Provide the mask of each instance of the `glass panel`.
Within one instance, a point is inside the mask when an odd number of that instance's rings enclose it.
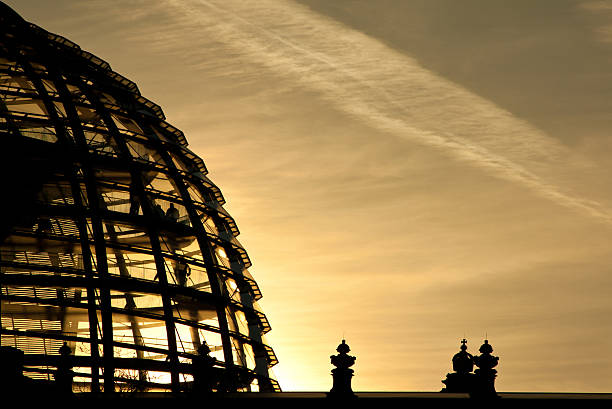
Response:
[[[74,204],[74,200],[72,196],[72,189],[70,183],[67,181],[57,180],[52,182],[48,182],[44,184],[42,189],[38,195],[38,200],[46,204],[57,205],[70,205]]]
[[[152,255],[137,253],[129,253],[116,249],[110,249],[108,257],[108,266],[110,274],[119,275],[139,279],[153,281],[157,279],[157,271],[155,261]]]

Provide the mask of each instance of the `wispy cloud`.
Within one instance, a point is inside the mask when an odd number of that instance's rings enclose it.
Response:
[[[605,0],[590,0],[584,2],[580,4],[580,7],[591,11],[598,12],[607,11],[612,12],[612,2]]]
[[[420,66],[416,60],[391,48],[372,38],[291,2],[263,0],[258,2],[191,0],[166,0],[167,4],[183,12],[183,29],[188,30],[196,49],[199,41],[209,45],[211,40],[221,43],[234,52],[316,91],[334,106],[375,128],[397,137],[424,144],[483,169],[496,176],[522,185],[560,205],[571,208],[612,224],[609,210],[597,202],[572,195],[545,178],[547,171],[567,161],[570,154],[565,147],[541,131],[488,101]]]
[[[593,14],[593,15],[606,20],[607,21],[594,29],[594,33],[600,41],[607,43],[612,43],[612,2],[604,0],[591,0],[580,3],[579,7]]]

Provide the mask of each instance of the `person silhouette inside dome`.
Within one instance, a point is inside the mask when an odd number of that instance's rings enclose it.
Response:
[[[180,215],[178,210],[174,205],[174,203],[170,203],[170,207],[168,209],[166,213],[166,217],[176,222],[179,219]]]

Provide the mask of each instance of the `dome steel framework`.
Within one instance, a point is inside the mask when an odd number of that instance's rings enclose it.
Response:
[[[262,293],[248,271],[249,257],[236,238],[239,232],[233,219],[223,208],[224,200],[219,188],[207,178],[204,162],[188,148],[183,132],[166,122],[162,108],[140,95],[136,84],[110,69],[109,64],[66,39],[27,22],[0,2],[0,162],[2,197],[0,224],[1,344],[25,351],[25,374],[35,378],[52,379],[61,346],[66,342],[72,350],[76,388],[83,391],[120,390],[135,383],[149,390],[187,390],[193,378],[191,360],[205,341],[216,360],[219,390],[280,390],[269,370],[278,361],[263,336],[271,327],[256,303]]]

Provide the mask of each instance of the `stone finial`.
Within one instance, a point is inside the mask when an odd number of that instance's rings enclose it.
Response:
[[[453,373],[448,373],[446,377],[442,382],[445,386],[441,392],[460,393],[471,393],[474,386],[474,379],[475,375],[472,373],[474,365],[473,356],[467,352],[467,340],[462,338],[460,349],[461,350],[452,357]]]
[[[485,338],[483,345],[479,349],[482,355],[474,357],[474,362],[478,368],[479,367],[481,371],[492,370],[498,364],[499,358],[492,355],[493,349],[492,347]]]
[[[460,352],[454,355],[452,359],[453,365],[453,370],[458,373],[469,373],[473,371],[474,363],[472,355],[467,352],[467,340],[463,339],[461,342]]]
[[[354,372],[350,367],[355,364],[356,357],[348,355],[350,348],[343,338],[342,343],[337,348],[338,355],[331,355],[331,362],[336,368],[332,369],[333,382],[333,386],[328,395],[328,397],[355,397],[351,386],[351,382]]]
[[[338,368],[343,369],[347,369],[355,364],[356,357],[350,356],[347,354],[350,352],[350,348],[348,344],[347,345],[343,338],[341,345],[340,343],[336,350],[340,354],[331,356],[331,363]]]
[[[493,348],[485,338],[483,345],[480,348],[481,356],[474,356],[474,363],[479,369],[475,370],[476,380],[473,397],[497,397],[494,384],[497,372],[494,368],[498,365],[499,357],[491,355]]]

